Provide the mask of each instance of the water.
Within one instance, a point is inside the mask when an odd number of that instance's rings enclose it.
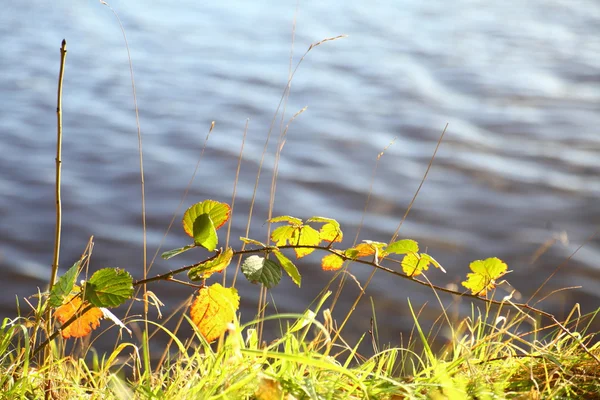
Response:
[[[389,242],[420,182],[445,123],[450,125],[429,175],[400,234],[415,239],[449,271],[431,271],[428,278],[441,285],[461,282],[472,260],[496,256],[506,261],[512,271],[508,279],[525,299],[595,230],[600,219],[600,135],[600,6],[595,0],[513,1],[383,1],[375,5],[353,0],[337,5],[300,1],[295,34],[293,66],[312,43],[345,33],[350,37],[321,45],[310,52],[295,75],[284,121],[309,106],[290,126],[279,168],[275,215],[288,214],[303,218],[318,214],[339,220],[350,246],[360,222],[377,155],[395,139],[380,160],[360,238]],[[93,268],[119,266],[141,277],[142,232],[136,129],[126,48],[114,14],[99,2],[33,1],[6,4],[0,16],[3,50],[0,59],[0,267],[4,275],[0,304],[2,315],[15,316],[15,295],[22,299],[46,284],[52,259],[54,220],[55,103],[60,41],[66,37],[69,51],[64,85],[63,210],[62,272],[78,258],[92,234],[95,238]],[[150,259],[159,244],[194,169],[211,121],[217,121],[184,207],[206,198],[230,202],[245,120],[250,119],[233,221],[232,238],[243,235],[255,178],[267,131],[287,80],[295,5],[270,0],[253,5],[239,0],[220,5],[188,1],[150,5],[136,1],[112,2],[126,29],[134,68],[143,136]],[[598,307],[600,239],[593,237],[554,277],[543,291],[582,285],[579,289],[559,293],[541,304],[548,310],[563,316],[576,301],[588,312]],[[407,296],[417,305],[434,300],[430,290],[378,272],[368,289],[392,339],[412,324],[405,305]],[[316,257],[298,262],[305,280],[300,290],[286,278],[272,293],[280,311],[301,311],[332,276],[318,270]],[[264,241],[269,189],[279,121],[264,166],[250,236]],[[169,312],[191,293],[179,286],[154,285]],[[167,262],[157,259],[150,275],[197,261],[206,254],[197,251]],[[349,331],[359,335],[369,329],[370,306],[366,300],[352,321]],[[259,294],[256,287],[242,283],[242,309],[249,318]],[[181,246],[189,241],[176,223],[162,250]],[[562,236],[570,241],[559,241],[532,264],[532,256],[543,243]],[[351,283],[338,312],[345,313],[358,290]],[[363,284],[371,270],[357,265],[351,271]]]

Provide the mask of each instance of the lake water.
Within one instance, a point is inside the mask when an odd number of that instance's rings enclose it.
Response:
[[[304,106],[309,106],[290,126],[280,162],[274,215],[325,216],[339,220],[350,246],[359,226],[371,182],[373,190],[359,239],[389,241],[419,185],[445,123],[450,125],[432,168],[399,236],[415,239],[448,270],[447,275],[432,270],[427,277],[440,285],[460,283],[473,260],[496,256],[509,263],[509,280],[525,300],[580,244],[587,242],[546,286],[543,294],[562,287],[583,286],[551,297],[540,305],[561,317],[578,301],[587,312],[600,305],[600,237],[586,241],[600,223],[600,4],[596,0],[458,1],[383,0],[375,4],[353,0],[342,2],[298,2],[292,66],[312,43],[345,33],[348,37],[312,49],[294,77],[283,124]],[[0,14],[0,36],[4,45],[0,57],[0,267],[2,274],[0,304],[3,316],[15,316],[15,295],[21,299],[47,284],[54,240],[54,181],[56,88],[61,40],[67,38],[68,52],[64,89],[62,272],[80,256],[91,234],[96,238],[91,267],[121,267],[142,276],[142,235],[137,137],[127,53],[118,23],[109,8],[93,1],[82,2],[29,0],[8,2]],[[287,81],[296,3],[269,0],[261,2],[232,1],[205,5],[196,1],[154,2],[112,1],[123,23],[131,50],[143,137],[150,260],[156,251],[197,163],[211,121],[217,122],[184,206],[209,198],[230,203],[244,125],[249,122],[233,220],[232,238],[243,236],[257,169],[269,127]],[[435,299],[427,288],[378,272],[367,290],[391,339],[411,325],[406,298],[418,306]],[[272,293],[279,311],[301,311],[332,276],[319,270],[317,255],[298,262],[305,281],[299,290],[286,277]],[[265,241],[269,191],[280,124],[278,120],[263,168],[250,236]],[[161,284],[152,286],[171,311],[192,292],[182,286]],[[166,261],[156,259],[150,276],[199,260],[207,254],[200,251]],[[369,330],[370,304],[366,297],[349,328],[353,335]],[[258,296],[258,287],[242,282],[242,311],[250,319]],[[189,241],[176,223],[161,250],[182,246]],[[345,314],[358,290],[350,283],[338,311]],[[371,270],[358,264],[350,270],[363,285]],[[532,258],[541,245],[553,239],[557,242],[532,264]],[[372,181],[377,155],[395,139],[381,159]],[[430,315],[439,315],[439,306],[432,304]]]

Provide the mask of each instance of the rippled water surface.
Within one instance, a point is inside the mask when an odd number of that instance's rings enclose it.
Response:
[[[299,2],[292,56],[294,66],[312,42],[343,34],[349,37],[317,46],[306,56],[294,78],[283,124],[305,105],[309,107],[290,126],[280,162],[274,213],[306,218],[318,214],[339,220],[350,246],[359,225],[371,183],[373,188],[360,238],[389,242],[419,185],[445,123],[450,126],[426,181],[399,235],[417,239],[449,272],[431,271],[428,278],[442,285],[460,282],[472,260],[498,255],[509,264],[511,285],[527,298],[599,226],[600,208],[600,5],[596,0],[461,1],[379,1],[375,6],[363,1],[351,0],[341,3]],[[100,2],[10,1],[0,14],[0,34],[3,44],[0,66],[0,254],[2,315],[15,315],[15,294],[22,298],[46,284],[52,259],[54,227],[54,180],[56,87],[61,39],[67,38],[69,51],[64,85],[63,222],[62,271],[78,258],[92,234],[95,238],[93,267],[120,266],[141,277],[142,253],[141,205],[135,117],[126,48],[116,17]],[[224,3],[115,1],[111,3],[123,22],[131,50],[143,138],[147,202],[149,258],[155,253],[197,163],[211,121],[217,121],[184,207],[206,198],[230,202],[244,126],[249,121],[233,222],[232,239],[243,235],[258,166],[270,124],[287,81],[296,2],[265,1],[261,2],[229,1]],[[598,306],[600,289],[600,239],[592,238],[553,278],[543,292],[575,285],[583,288],[557,294],[543,303],[548,310],[562,315],[577,300],[587,312]],[[406,310],[407,296],[416,304],[434,300],[430,290],[378,272],[367,290],[393,335],[412,324]],[[280,311],[301,311],[332,276],[317,269],[317,256],[298,263],[305,277],[301,291],[286,278],[272,293]],[[267,153],[250,235],[263,241],[274,155],[281,124],[279,118]],[[191,293],[179,286],[159,285],[154,287],[170,310]],[[167,261],[156,259],[151,275],[196,261],[205,254],[198,252]],[[365,300],[351,326],[359,334],[369,329],[370,305]],[[244,310],[254,310],[258,291],[247,283],[241,286]],[[183,246],[187,239],[177,223],[161,249]],[[339,312],[345,313],[358,290],[350,283]],[[363,284],[371,271],[357,264],[351,271]],[[553,239],[556,243],[532,263],[536,250]],[[372,175],[378,154],[395,139],[380,160],[374,181]]]

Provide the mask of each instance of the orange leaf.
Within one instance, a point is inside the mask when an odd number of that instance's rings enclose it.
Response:
[[[191,305],[190,311],[191,319],[198,328],[201,333],[209,343],[219,338],[227,329],[227,324],[233,321],[235,317],[235,312],[238,311],[240,298],[235,288],[225,288],[219,284],[215,283],[209,287],[204,287],[200,289],[198,295]]]
[[[354,254],[352,254],[353,258],[358,258],[367,256],[372,255],[376,252],[375,251],[373,247],[366,243],[362,243],[348,250],[353,250],[357,252]]]
[[[86,336],[99,326],[103,313],[100,308],[94,307],[79,317],[71,324],[61,332],[62,336],[66,339],[71,337],[78,338]],[[71,318],[80,308],[82,304],[81,298],[76,295],[68,302],[57,308],[55,312],[55,317],[63,324]]]

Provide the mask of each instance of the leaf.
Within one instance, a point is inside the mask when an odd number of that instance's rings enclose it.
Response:
[[[308,218],[307,222],[320,222],[325,223],[321,228],[319,232],[321,240],[331,242],[341,242],[343,239],[343,234],[340,227],[339,223],[334,219],[327,218],[323,217],[313,217],[309,219]]]
[[[64,275],[63,274],[52,288],[48,302],[49,306],[54,308],[58,307],[62,305],[66,296],[69,295],[74,285],[78,275],[81,262],[79,259]]]
[[[293,242],[291,244],[298,246],[318,246],[321,241],[321,238],[318,231],[308,225],[304,225],[296,230],[292,239]],[[297,258],[301,258],[311,253],[316,249],[313,248],[294,248],[295,253]]]
[[[471,290],[473,295],[485,295],[490,290],[494,288],[496,284],[496,280],[507,273],[507,265],[499,259],[494,257],[483,260],[478,260],[474,261],[470,264],[470,268],[473,272],[467,274],[467,280],[462,282],[463,286]]]
[[[66,339],[71,337],[76,338],[80,338],[86,336],[99,326],[103,313],[100,308],[94,307],[89,310],[85,313],[77,318],[74,322],[64,329],[61,332],[62,337]],[[82,301],[79,295],[74,295],[69,301],[56,309],[54,315],[59,321],[61,325],[65,323],[81,309]]]
[[[259,241],[252,239],[244,237],[240,237],[240,240],[243,242],[247,244],[253,244],[264,248],[268,247],[267,245]]]
[[[277,246],[281,246],[286,245],[289,241],[291,244],[291,241],[297,228],[293,226],[289,225],[285,225],[276,228],[271,235],[271,240],[275,242]]]
[[[241,266],[241,270],[248,280],[253,283],[262,283],[265,287],[270,288],[278,284],[282,276],[281,267],[271,260],[254,255],[247,258]]]
[[[233,251],[231,248],[227,248],[225,251],[221,252],[218,256],[211,260],[202,263],[193,268],[188,271],[188,277],[193,281],[197,281],[205,279],[209,277],[214,273],[218,272],[222,272],[230,263],[233,256]]]
[[[343,258],[335,254],[331,254],[322,258],[321,266],[323,270],[328,271],[333,271],[338,270],[343,267],[344,260]]]
[[[83,298],[96,307],[116,307],[122,304],[133,295],[133,280],[130,274],[124,270],[113,268],[106,268],[95,272],[89,280],[85,284]]]
[[[195,244],[203,247],[210,251],[214,251],[218,243],[218,239],[215,227],[211,218],[209,214],[200,214],[193,223],[193,235]]]
[[[292,225],[302,225],[302,220],[295,217],[289,216],[281,216],[277,217],[274,217],[267,221],[273,223],[283,222],[287,222]]]
[[[423,270],[427,270],[431,261],[429,257],[423,257],[418,253],[410,253],[405,255],[401,263],[402,268],[405,274],[412,277],[417,276],[421,274]]]
[[[282,267],[290,277],[295,284],[299,287],[301,286],[301,276],[297,268],[282,252],[278,250],[274,250],[273,252],[280,263]]]
[[[370,241],[364,241],[364,243],[359,244],[353,248],[347,249],[344,253],[346,257],[354,259],[369,256],[375,254],[375,249],[377,249],[378,254],[380,258],[385,255],[383,249],[386,245],[385,243]]]
[[[162,253],[161,256],[163,259],[167,260],[190,249],[196,247],[196,244],[191,244],[193,245],[188,245],[181,248],[179,248],[168,251]]]
[[[426,259],[429,263],[433,264],[436,268],[440,269],[442,272],[446,273],[446,271],[439,262],[436,261],[433,257],[428,254],[424,253],[422,253],[420,254],[421,258]]]
[[[405,239],[390,243],[385,249],[385,252],[389,254],[400,254],[417,253],[419,250],[418,244],[415,240]]]
[[[227,329],[227,324],[233,321],[236,313],[239,307],[240,296],[235,288],[225,288],[219,284],[215,283],[209,287],[204,287],[200,289],[198,295],[191,305],[190,311],[191,319],[208,342],[212,342],[221,336]]]
[[[184,230],[190,237],[194,237],[193,225],[196,218],[202,214],[209,214],[216,230],[217,230],[230,219],[231,209],[228,204],[219,202],[212,200],[206,200],[204,201],[193,205],[185,211],[182,222]]]

